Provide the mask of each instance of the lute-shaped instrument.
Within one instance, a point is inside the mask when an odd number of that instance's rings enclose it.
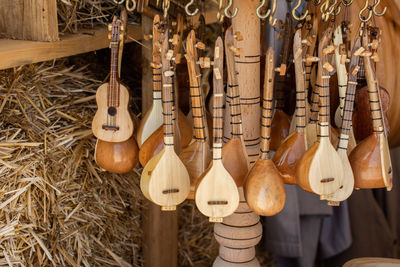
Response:
[[[225,168],[222,162],[223,128],[224,109],[223,82],[223,43],[220,37],[216,40],[214,56],[214,73],[213,82],[214,86],[213,105],[213,158],[212,165],[200,180],[196,190],[195,200],[197,208],[205,215],[209,217],[210,222],[222,222],[224,217],[231,215],[237,208],[239,204],[239,193],[235,182],[230,174]]]
[[[273,110],[273,98],[274,76],[274,55],[272,47],[270,47],[267,52],[266,59],[263,99],[261,129],[261,138],[260,157],[253,166],[248,174],[244,188],[245,196],[247,202],[250,208],[257,214],[265,216],[272,216],[280,212],[284,206],[286,198],[286,194],[284,184],[282,178],[270,157],[270,141],[271,125]]]
[[[162,78],[163,86],[162,91],[163,113],[164,141],[164,146],[162,150],[147,163],[143,170],[140,183],[141,190],[146,198],[161,206],[161,210],[168,211],[175,210],[177,205],[184,201],[188,195],[190,190],[190,179],[186,168],[176,153],[174,147],[174,124],[173,120],[174,112],[173,103],[174,103],[172,91],[173,90],[172,77],[174,73],[170,68],[170,60],[166,57],[168,49],[168,38],[166,33],[162,40]]]
[[[365,51],[363,54],[363,59],[368,88],[370,107],[373,126],[373,133],[368,137],[358,144],[349,156],[350,163],[354,172],[355,184],[355,188],[377,188],[386,187],[388,191],[392,189],[392,168],[389,149],[386,132],[385,125],[383,121],[383,116],[380,95],[378,92],[379,87],[375,71],[371,59],[371,53],[369,53],[368,46],[369,43],[367,30],[365,28],[362,35],[363,47]]]
[[[118,59],[119,45],[123,37],[123,32],[122,22],[115,16],[111,25],[112,30],[111,37],[112,40],[110,45],[111,49],[111,65],[110,82],[103,84],[97,89],[96,96],[96,100],[98,108],[92,122],[92,130],[94,135],[99,139],[109,142],[120,142],[125,141],[131,137],[134,129],[134,125],[128,109],[129,97],[129,92],[127,88],[119,82],[118,67]]]
[[[228,77],[228,93],[231,121],[231,138],[224,146],[222,150],[222,161],[225,167],[234,179],[238,187],[243,186],[246,177],[249,169],[248,158],[244,141],[243,134],[240,103],[239,84],[237,78],[237,73],[235,65],[234,52],[232,51],[234,48],[234,39],[232,27],[230,27],[225,34],[225,50],[227,67]]]
[[[305,152],[307,147],[306,142],[305,128],[306,126],[306,104],[307,100],[305,87],[302,51],[301,31],[300,29],[295,32],[293,47],[296,82],[296,111],[292,120],[296,120],[296,131],[289,136],[278,149],[273,157],[273,161],[282,176],[285,183],[288,184],[296,184],[295,169],[297,163]]]
[[[190,85],[190,93],[192,112],[194,127],[194,135],[191,144],[182,151],[179,156],[186,167],[189,173],[191,181],[191,191],[188,197],[190,199],[194,199],[195,187],[196,187],[198,178],[202,175],[209,166],[211,161],[211,152],[208,141],[208,131],[206,125],[205,107],[204,106],[202,92],[200,85],[200,72],[198,66],[196,65],[197,59],[197,55],[195,46],[196,38],[194,30],[192,30],[188,35],[186,42],[186,54],[185,56],[187,63]],[[222,49],[220,53],[224,53]]]
[[[290,49],[292,34],[292,19],[290,14],[288,12],[285,22],[282,49],[280,57],[280,66],[276,69],[278,70],[276,79],[276,83],[275,87],[276,91],[276,107],[274,112],[273,117],[271,128],[271,150],[276,151],[288,135],[290,126],[290,118],[283,110],[284,107],[285,93],[288,81],[287,76],[288,65],[290,53]]]
[[[159,15],[155,15],[153,20],[152,43],[152,60],[151,64],[152,72],[153,96],[153,100],[151,106],[142,119],[137,133],[137,140],[139,147],[161,126],[163,122],[162,113],[161,84],[162,86],[161,59],[161,46],[160,42],[161,30],[161,23]]]
[[[337,151],[342,161],[344,173],[343,182],[341,187],[337,191],[330,195],[325,196],[321,196],[321,199],[327,199],[329,205],[336,206],[340,205],[340,202],[345,200],[352,194],[354,187],[354,178],[353,171],[350,164],[348,156],[348,147],[352,132],[352,116],[354,105],[355,94],[357,85],[357,74],[360,68],[359,65],[361,43],[360,38],[357,38],[354,45],[351,60],[349,67],[349,71],[347,85],[344,107],[343,108],[343,116],[341,120],[341,129]]]
[[[319,195],[324,195],[331,194],[337,191],[342,184],[343,176],[344,175],[342,162],[337,152],[331,143],[330,138],[329,89],[329,72],[334,68],[327,62],[327,57],[329,53],[333,52],[332,46],[328,46],[332,35],[332,29],[330,26],[325,32],[319,44],[318,52],[320,58],[318,74],[319,73],[317,88],[319,86],[319,97],[320,101],[319,114],[319,132],[318,141],[309,148],[304,154],[296,166],[296,175],[298,183],[304,190],[313,192]]]

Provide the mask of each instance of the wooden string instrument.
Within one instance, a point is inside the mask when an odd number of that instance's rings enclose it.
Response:
[[[162,80],[163,86],[162,91],[163,113],[164,141],[164,148],[146,164],[143,170],[140,182],[141,189],[145,197],[161,207],[165,211],[171,211],[176,210],[176,206],[185,200],[190,191],[190,179],[186,168],[176,153],[174,146],[174,124],[173,120],[174,112],[173,103],[174,103],[172,91],[173,91],[172,77],[174,74],[170,67],[170,60],[167,56],[168,46],[168,38],[166,33],[162,40]]]
[[[211,161],[211,152],[208,141],[208,131],[207,133],[205,110],[202,93],[200,85],[200,74],[198,66],[196,65],[197,59],[197,55],[195,46],[196,38],[194,30],[192,30],[189,34],[186,40],[186,53],[185,57],[187,62],[190,84],[190,94],[193,120],[194,124],[194,135],[191,144],[182,151],[179,156],[186,167],[189,173],[191,181],[191,191],[188,197],[190,199],[194,199],[195,188],[197,184],[197,179],[205,172]]]
[[[271,150],[276,151],[282,143],[289,133],[290,123],[290,119],[288,115],[283,111],[284,105],[285,93],[287,85],[287,71],[291,47],[292,29],[292,19],[289,13],[286,16],[284,31],[283,43],[280,58],[280,65],[277,69],[276,86],[275,84],[276,92],[276,107],[274,113],[272,122],[271,135]]]
[[[209,217],[210,222],[222,222],[224,217],[231,215],[237,208],[239,204],[239,193],[235,182],[230,174],[225,168],[222,162],[223,128],[224,106],[223,83],[223,43],[220,37],[216,40],[214,56],[214,72],[213,83],[214,87],[213,104],[213,158],[212,165],[202,177],[196,189],[195,201],[198,208],[203,214]]]
[[[344,174],[342,161],[330,140],[329,87],[329,73],[334,67],[327,62],[327,57],[329,53],[333,52],[334,48],[328,44],[332,35],[332,28],[328,27],[324,34],[319,44],[318,52],[320,58],[318,74],[319,73],[318,81],[322,82],[315,85],[319,88],[320,107],[319,108],[319,132],[318,141],[309,148],[304,154],[296,166],[296,176],[298,180],[298,184],[305,190],[321,195],[331,194],[337,191],[342,184]]]
[[[160,42],[161,32],[161,23],[159,15],[155,15],[153,20],[152,43],[152,60],[151,64],[152,72],[153,96],[152,104],[150,108],[143,117],[140,124],[137,134],[137,141],[140,148],[144,142],[162,125],[163,121],[162,114],[161,91],[162,80],[161,67],[161,46]]]
[[[377,188],[386,187],[389,191],[392,187],[392,169],[385,125],[383,121],[383,116],[380,96],[378,92],[379,87],[375,71],[371,59],[371,53],[368,48],[369,43],[367,30],[364,30],[362,36],[362,41],[365,52],[362,54],[363,58],[365,71],[368,87],[369,98],[371,114],[373,126],[373,133],[357,145],[355,149],[350,153],[349,159],[354,173],[355,183],[355,188]]]
[[[133,169],[137,165],[138,161],[138,157],[139,151],[138,146],[135,139],[133,135],[127,140],[122,142],[109,142],[97,139],[95,149],[94,158],[96,162],[99,166],[105,170],[115,173],[126,173]],[[122,56],[123,46],[122,40],[119,45],[118,69],[118,73],[120,76]],[[125,13],[126,16],[126,10]]]
[[[112,30],[111,37],[111,63],[110,82],[103,84],[97,89],[96,96],[96,100],[98,108],[92,122],[92,130],[94,135],[99,139],[109,142],[123,142],[130,138],[133,134],[134,126],[131,116],[128,109],[129,97],[129,92],[127,88],[119,82],[118,67],[118,55],[120,42],[122,42],[123,34],[123,27],[121,28],[122,22],[115,16],[111,25]]]
[[[271,159],[270,154],[271,125],[273,110],[274,61],[274,55],[272,47],[270,47],[267,52],[266,59],[263,100],[261,127],[261,138],[260,157],[253,166],[248,174],[244,188],[245,197],[250,208],[256,213],[263,216],[272,216],[280,212],[284,207],[286,199],[286,193],[282,177]]]
[[[228,94],[231,119],[231,139],[226,143],[222,149],[222,161],[225,167],[234,179],[238,187],[243,186],[249,167],[248,158],[244,142],[243,135],[240,101],[239,86],[235,64],[234,53],[234,38],[231,26],[225,33],[225,49],[228,77]]]
[[[300,29],[296,31],[294,38],[293,49],[295,69],[296,83],[296,111],[292,120],[296,120],[296,131],[289,136],[278,149],[272,159],[283,178],[283,181],[287,184],[296,184],[295,168],[297,163],[305,152],[307,147],[305,131],[306,123],[306,104],[307,100],[305,87],[304,74],[304,70],[302,54],[302,48],[301,31]]]
[[[150,125],[154,126],[151,120],[153,117],[146,117],[149,113],[154,113],[154,117],[157,116],[162,119],[162,114],[161,91],[162,83],[161,76],[162,78],[161,69],[161,58],[164,56],[168,56],[171,60],[174,59],[175,61],[178,55],[173,54],[179,52],[179,50],[168,50],[165,55],[161,54],[164,52],[161,49],[160,40],[152,47],[156,49],[153,53],[153,60],[152,64],[153,70],[153,93],[156,97],[153,100],[153,105],[151,110],[146,114],[141,123],[141,125],[148,125],[149,130]],[[163,125],[161,125],[148,137],[140,147],[139,156],[139,160],[142,166],[145,166],[149,160],[163,149],[164,145],[164,132]],[[181,110],[177,108],[177,111],[175,115],[177,118],[175,126],[175,143],[181,145],[176,147],[177,150],[188,146],[192,139],[192,126]],[[168,31],[160,28],[163,26],[161,21],[159,23],[158,30],[158,34],[153,37],[153,43],[154,45],[154,37],[161,36],[157,39],[161,40],[163,35],[168,35]],[[181,45],[180,39],[175,33],[173,40],[173,44],[176,44],[175,47]],[[142,131],[142,133],[148,132],[150,131]],[[164,30],[163,34],[160,30]],[[157,110],[160,108],[161,106],[161,110]],[[149,122],[144,122],[146,120]]]
[[[360,68],[359,65],[361,43],[360,38],[357,38],[354,44],[350,63],[345,100],[342,119],[341,128],[337,150],[343,164],[344,176],[342,186],[337,191],[330,195],[325,196],[321,196],[321,199],[327,199],[329,205],[336,206],[340,205],[340,202],[345,200],[352,194],[354,187],[354,176],[348,157],[349,144],[350,142],[352,131],[352,116],[354,105],[355,94],[357,85],[357,74]]]

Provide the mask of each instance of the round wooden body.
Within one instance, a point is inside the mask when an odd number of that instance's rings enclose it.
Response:
[[[122,142],[128,140],[132,136],[134,128],[133,122],[128,109],[129,97],[129,93],[127,88],[123,85],[119,84],[120,95],[119,99],[120,103],[118,107],[116,107],[116,115],[111,117],[108,113],[107,99],[108,83],[104,83],[97,90],[96,94],[96,98],[98,109],[94,117],[92,122],[92,126],[93,134],[99,139],[109,142]],[[118,130],[113,130],[105,129],[105,126],[111,126],[118,127]],[[109,120],[113,120],[113,125],[109,125]]]
[[[278,149],[289,134],[290,124],[290,119],[288,115],[281,110],[277,109],[276,109],[274,113],[271,128],[271,143],[270,148],[275,151]]]
[[[116,143],[103,141],[99,139],[97,140],[95,150],[95,159],[96,163],[104,169],[111,172],[116,173],[126,173],[133,169],[138,163],[138,158],[139,150],[135,139],[132,137],[125,141]]]
[[[222,149],[222,160],[223,164],[235,181],[237,186],[239,187],[243,186],[246,177],[248,172],[248,165],[246,153],[243,148],[243,144],[240,138],[233,138],[224,145]]]

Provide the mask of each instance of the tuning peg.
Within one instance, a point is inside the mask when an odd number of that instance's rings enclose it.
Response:
[[[360,66],[357,65],[356,67],[355,65],[351,71],[351,75],[354,76],[357,74],[360,69]]]
[[[379,41],[376,39],[372,41],[373,42],[369,44],[370,47],[375,50],[377,49],[379,45]]]
[[[235,31],[234,38],[238,41],[242,41],[243,39],[243,37],[239,31],[237,31],[236,33]]]
[[[155,69],[161,68],[162,67],[161,63],[150,62],[150,66]]]
[[[360,54],[360,56],[367,57],[368,57],[372,56],[372,52],[368,51],[364,51],[364,52]]]
[[[108,24],[108,31],[112,31],[112,24]]]
[[[168,50],[166,54],[166,59],[168,60],[172,60],[174,52],[173,50]]]
[[[334,45],[330,45],[324,49],[323,50],[323,55],[326,55],[331,53],[335,50],[335,46]]]
[[[174,60],[176,64],[180,64],[181,62],[182,55],[179,53],[177,53]]]
[[[108,39],[111,40],[112,38],[112,34],[110,33],[108,33]]]
[[[124,31],[125,28],[124,25],[120,25],[120,30],[123,31]]]
[[[286,64],[281,64],[281,66],[276,68],[275,67],[275,71],[279,72],[280,77],[281,76],[284,76],[286,73],[287,68]]]
[[[119,36],[120,40],[123,40],[124,38],[124,34],[121,33]]]
[[[363,47],[361,47],[357,49],[354,53],[355,56],[360,56],[365,50],[365,48]]]
[[[174,46],[178,45],[179,41],[179,35],[178,34],[174,34],[171,42]]]
[[[172,77],[174,75],[174,71],[169,70],[164,72],[164,76],[168,77]]]
[[[309,56],[305,58],[304,61],[305,63],[310,64],[315,63],[313,62],[317,62],[321,59],[320,58],[313,56]]]
[[[374,61],[375,62],[379,62],[380,60],[378,53],[375,51],[372,56],[372,58]]]
[[[239,56],[240,58],[242,54],[241,51],[243,49],[239,48],[236,47],[232,45],[228,48],[236,55],[234,56]]]
[[[308,39],[304,39],[300,42],[303,44],[309,46],[311,46],[311,41],[307,38]]]
[[[334,67],[328,62],[325,62],[323,66],[328,72],[330,72],[334,71]]]
[[[210,68],[211,66],[212,64],[213,66],[213,61],[212,63],[209,57],[200,57],[198,63],[199,64],[201,68]]]
[[[143,38],[145,39],[143,40],[151,40],[153,38],[152,34],[145,34]]]
[[[195,45],[196,48],[201,50],[205,50],[206,46],[205,44],[199,41],[199,43],[198,41]]]

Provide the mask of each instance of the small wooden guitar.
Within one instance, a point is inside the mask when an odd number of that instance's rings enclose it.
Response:
[[[127,88],[119,82],[118,67],[118,57],[119,45],[123,37],[123,26],[121,29],[121,21],[114,17],[111,28],[112,28],[112,40],[110,45],[111,49],[111,68],[110,81],[107,83],[102,85],[97,89],[96,98],[98,109],[92,121],[92,129],[93,133],[98,139],[109,142],[122,142],[128,139],[133,135],[134,125],[128,109],[129,97],[129,93]]]
[[[224,217],[231,215],[237,208],[239,204],[239,193],[235,182],[230,174],[225,168],[222,162],[222,152],[221,152],[223,141],[223,108],[224,104],[223,89],[223,43],[221,38],[219,37],[216,42],[214,56],[214,78],[213,119],[213,134],[214,138],[213,145],[213,159],[211,167],[200,180],[196,190],[195,201],[198,208],[203,214],[209,217],[210,222],[222,222]]]
[[[145,197],[154,202],[155,204],[160,205],[162,210],[167,211],[176,210],[176,206],[185,200],[189,193],[190,189],[190,179],[186,168],[175,152],[174,145],[174,128],[173,117],[174,113],[173,108],[173,100],[172,89],[173,91],[172,78],[174,72],[170,70],[170,60],[163,56],[162,59],[162,73],[163,87],[162,91],[163,111],[164,137],[164,148],[146,164],[143,170],[140,183],[141,189]],[[163,55],[167,55],[168,47],[168,34],[163,35],[162,44]]]
[[[373,126],[373,133],[357,145],[350,155],[349,158],[354,174],[355,182],[355,188],[378,188],[385,187],[390,191],[392,187],[392,179],[393,171],[391,163],[390,154],[385,126],[383,120],[383,116],[380,95],[378,92],[379,87],[374,67],[371,61],[371,54],[368,48],[369,44],[368,34],[365,28],[362,35],[362,43],[365,51],[363,54],[363,59],[368,88],[370,107]]]
[[[187,54],[185,56],[187,62],[190,84],[190,92],[192,112],[194,127],[194,135],[191,144],[182,151],[179,156],[186,167],[189,173],[191,180],[191,192],[188,197],[190,199],[194,199],[195,187],[198,184],[197,180],[205,171],[209,167],[211,160],[211,152],[208,141],[208,131],[206,125],[205,107],[204,106],[202,93],[200,85],[200,72],[198,66],[196,65],[197,59],[197,55],[195,46],[196,38],[194,30],[192,30],[189,34],[186,41],[186,50]]]
[[[280,212],[284,207],[286,199],[286,194],[284,184],[282,178],[270,157],[269,147],[271,138],[270,134],[271,130],[271,125],[273,110],[273,93],[274,71],[274,54],[271,46],[267,51],[264,83],[263,104],[261,126],[261,152],[260,157],[252,167],[247,177],[245,186],[244,187],[245,197],[250,208],[256,213],[263,216],[272,216]]]
[[[237,78],[237,73],[235,65],[233,48],[234,50],[234,36],[232,26],[225,32],[225,49],[228,77],[228,93],[231,121],[231,139],[226,143],[222,149],[222,161],[225,167],[234,179],[238,187],[243,186],[246,177],[249,170],[249,163],[245,145],[243,135],[239,88],[239,84]]]
[[[300,29],[295,32],[293,47],[296,81],[296,112],[293,119],[296,119],[296,131],[287,138],[278,149],[273,157],[273,161],[282,176],[285,183],[288,184],[296,184],[295,169],[297,163],[305,152],[307,147],[306,142],[305,128],[306,126],[306,102],[307,102],[304,77],[304,72],[302,52],[301,33]]]
[[[345,200],[352,194],[354,187],[354,176],[348,157],[348,149],[351,133],[352,135],[352,115],[353,111],[355,94],[357,85],[357,74],[360,68],[359,63],[360,56],[359,51],[361,44],[360,38],[357,38],[354,45],[351,60],[349,67],[349,71],[345,101],[340,134],[337,150],[342,162],[344,170],[344,176],[342,186],[333,194],[325,196],[321,196],[321,199],[327,199],[329,205],[336,206],[340,205],[340,202]]]
[[[337,152],[331,143],[330,138],[329,91],[329,71],[334,68],[327,62],[327,55],[335,49],[328,45],[332,35],[332,29],[330,26],[325,32],[319,44],[318,54],[320,58],[319,67],[319,76],[317,80],[322,82],[315,85],[319,88],[320,107],[319,112],[319,138],[317,142],[311,146],[301,158],[296,167],[296,175],[298,183],[303,189],[321,195],[331,194],[337,191],[342,184],[344,174],[342,161]]]

